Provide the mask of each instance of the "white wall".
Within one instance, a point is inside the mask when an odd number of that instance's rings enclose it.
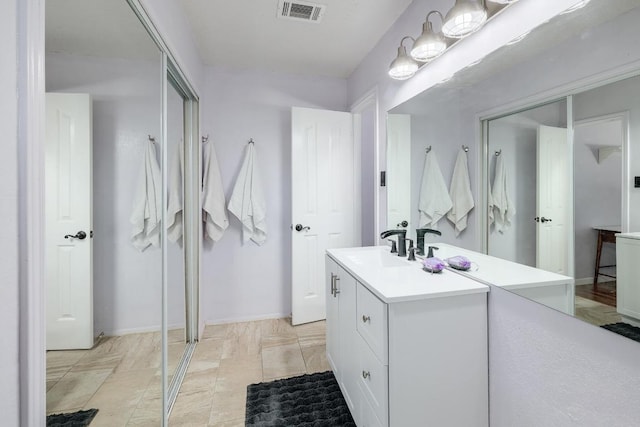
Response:
[[[0,158],[0,214],[3,224],[0,234],[0,303],[0,321],[3,326],[0,342],[2,349],[0,353],[0,409],[3,419],[3,424],[15,426],[19,425],[19,412],[18,359],[19,355],[18,330],[18,103],[17,48],[18,44],[17,1],[0,2],[0,38],[3,42],[3,59],[0,63],[0,91],[3,95],[0,99],[0,128],[3,132],[2,154]]]
[[[377,240],[375,236],[375,213],[373,208],[375,205],[375,199],[374,197],[378,180],[376,176],[375,163],[375,108],[367,108],[361,114],[361,137],[362,141],[361,150],[361,234],[363,246],[373,246]]]
[[[622,184],[621,180],[622,160],[621,152],[615,153],[602,161],[598,161],[598,147],[607,146],[619,146],[623,144],[622,120],[588,123],[575,127],[574,134],[574,164],[579,166],[574,168],[575,232],[575,278],[592,280],[594,273],[597,239],[597,231],[593,230],[593,226],[620,225],[621,221]],[[615,265],[616,261],[615,245],[605,243],[602,248],[601,265]],[[601,275],[599,281],[616,280]],[[612,274],[611,270],[602,270],[603,273]]]
[[[161,83],[160,61],[140,61],[55,54],[48,54],[46,61],[46,91],[89,93],[93,98],[94,234],[94,326],[96,335],[102,332],[109,335],[159,328],[161,316],[161,250],[151,246],[141,253],[130,244],[131,225],[129,221],[140,167],[149,133],[160,141]],[[161,148],[158,143],[157,150],[159,155]]]
[[[227,202],[240,168],[248,138],[254,138],[267,206],[267,218],[268,236],[265,244],[259,247],[252,242],[241,245],[240,224],[235,217],[230,219],[230,225],[222,239],[214,244],[206,240],[202,260],[201,299],[201,316],[207,323],[291,315],[291,248],[290,244],[291,206],[291,166],[291,107],[296,106],[346,111],[346,81],[341,79],[313,77],[207,67],[205,89],[202,100],[202,134],[208,134],[215,145],[226,195]]]

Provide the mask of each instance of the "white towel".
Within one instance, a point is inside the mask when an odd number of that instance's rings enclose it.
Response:
[[[495,205],[493,199],[491,185],[489,182],[488,189],[488,226],[490,227],[494,222],[495,221],[494,210]]]
[[[229,211],[237,217],[242,222],[243,228],[243,243],[251,239],[260,246],[265,242],[267,234],[266,221],[266,204],[260,183],[260,180],[254,143],[249,143],[247,146],[244,160],[230,199],[228,206]]]
[[[462,148],[458,154],[454,168],[450,188],[450,197],[452,201],[452,207],[447,216],[448,220],[452,222],[454,226],[457,237],[467,226],[467,219],[468,213],[474,208],[474,202],[471,190],[469,174],[467,162],[467,154]]]
[[[508,186],[508,176],[504,161],[504,154],[497,157],[495,171],[492,194],[492,196],[494,207],[494,222],[496,231],[503,233],[511,224],[511,222],[516,212],[515,210],[515,206],[510,197]]]
[[[183,179],[184,157],[184,146],[181,140],[176,147],[174,155],[169,161],[168,191],[167,222],[167,236],[170,241],[175,243],[182,237],[183,231]]]
[[[160,247],[160,236],[162,188],[160,167],[157,162],[155,144],[149,140],[144,153],[144,162],[139,175],[133,209],[130,219],[132,225],[131,242],[138,250],[142,251],[150,245]]]
[[[221,238],[227,228],[229,223],[225,207],[225,199],[221,175],[215,149],[213,142],[208,141],[203,144],[203,177],[202,210],[204,226],[204,234],[212,240],[217,241]]]
[[[427,228],[437,229],[437,222],[452,208],[452,201],[450,197],[433,149],[426,155],[422,179],[418,207],[420,215],[419,222],[419,228]]]

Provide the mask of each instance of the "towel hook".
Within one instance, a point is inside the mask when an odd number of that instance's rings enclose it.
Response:
[[[209,138],[209,134],[205,135],[207,136],[202,136],[202,143],[204,143],[208,142]]]
[[[254,140],[251,138],[250,139],[248,143],[249,144],[255,144]]]
[[[469,150],[469,147],[464,145],[462,145],[462,149],[466,152],[470,151]]]
[[[495,156],[500,156],[502,151],[501,149],[496,151],[495,152]]]
[[[432,150],[432,146],[431,145],[426,148],[426,152],[427,154]]]
[[[149,134],[148,135],[148,140],[153,143],[156,143],[156,141],[155,137],[154,137]]]

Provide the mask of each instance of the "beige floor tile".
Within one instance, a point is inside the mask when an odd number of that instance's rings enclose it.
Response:
[[[90,351],[86,350],[74,350],[68,351],[48,351],[46,354],[46,366],[47,380],[58,380],[64,376],[71,368],[75,364]]]
[[[138,370],[154,368],[158,369],[161,365],[161,338],[159,333],[146,333],[142,334],[134,334],[123,336],[119,344],[122,346],[114,351],[123,355],[119,365],[115,368],[115,372],[123,371]]]
[[[319,346],[303,347],[302,352],[305,363],[306,369],[306,373],[310,374],[318,372],[323,372],[327,371],[331,369],[327,361],[326,354],[326,347],[323,345],[317,345]]]
[[[250,356],[255,355],[259,355],[261,350],[261,326],[259,322],[247,322],[227,325],[227,333],[223,343],[222,358],[224,359]]]
[[[192,357],[192,360],[203,361],[207,361],[218,360],[222,358],[222,354],[224,342],[224,340],[220,339],[209,339],[211,340],[201,341],[197,344]]]
[[[177,397],[171,412],[169,423],[171,426],[194,425],[198,425],[207,426],[210,417],[213,399],[214,391],[210,388],[206,390],[199,390],[181,391]]]
[[[216,368],[210,370],[187,373],[184,378],[180,389],[180,393],[196,393],[206,391],[213,391],[214,386],[217,378],[218,369]]]
[[[221,365],[218,371],[217,378],[215,384],[215,393],[226,393],[233,394],[241,392],[246,392],[247,385],[263,381],[263,376],[262,372],[261,359],[253,359],[241,361],[239,360],[221,361]]]
[[[276,335],[295,335],[295,331],[293,326],[291,324],[291,318],[281,318],[279,319],[271,319],[265,320],[260,322],[261,332],[263,336]]]
[[[207,340],[213,339],[217,340],[226,339],[227,335],[228,324],[221,324],[219,325],[206,325],[201,337],[200,338],[200,342]]]
[[[208,427],[245,427],[245,419],[243,418],[233,420],[225,421],[209,424]]]
[[[306,373],[306,368],[300,347],[297,343],[276,347],[265,348],[262,353],[263,365],[263,375],[265,380],[282,377],[300,375]]]
[[[79,372],[69,372],[54,385],[47,393],[47,413],[51,413],[67,411],[84,407],[112,372],[110,369],[106,370],[100,370]]]
[[[160,397],[147,398],[146,393],[145,395],[137,407],[132,414],[126,426],[153,426],[158,427],[162,421],[162,398]]]
[[[246,388],[245,390],[237,393],[214,393],[211,412],[209,422],[209,424],[215,424],[229,421],[231,420],[244,419],[245,415],[246,401]]]
[[[293,327],[298,338],[301,348],[322,345],[326,343],[326,321],[320,321]]]
[[[171,329],[167,331],[167,342],[170,343],[181,343],[186,344],[186,332],[184,328],[177,328],[175,329]]]
[[[275,335],[263,336],[261,341],[262,345],[261,346],[263,350],[266,348],[292,344],[298,344],[298,337],[294,334],[289,335]]]

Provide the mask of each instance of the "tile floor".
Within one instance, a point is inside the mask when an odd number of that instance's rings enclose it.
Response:
[[[208,326],[196,348],[170,417],[170,426],[216,426],[225,427],[244,426],[244,414],[247,384],[328,370],[325,352],[325,323],[321,322],[292,327],[288,318],[259,321]],[[103,338],[94,349],[86,351],[59,351],[47,353],[47,413],[67,412],[94,407],[100,410],[90,427],[159,426],[161,407],[159,334],[148,333]],[[181,344],[177,333],[170,337],[170,353],[180,354]]]
[[[614,323],[621,322],[622,318],[619,313],[617,313],[616,308],[593,300],[578,296],[575,296],[575,317],[597,326]]]

